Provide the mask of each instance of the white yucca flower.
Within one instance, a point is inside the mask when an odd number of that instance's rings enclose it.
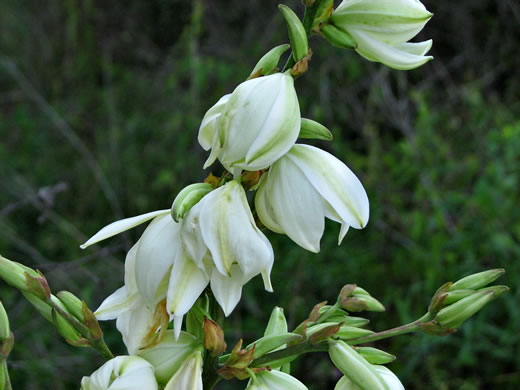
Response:
[[[259,218],[266,227],[276,232],[286,234],[300,246],[313,252],[319,252],[321,238],[324,231],[324,217],[329,218],[342,224],[338,242],[342,241],[350,226],[361,230],[367,223],[369,216],[369,204],[367,195],[360,181],[346,165],[330,154],[313,146],[296,144],[289,152],[276,162],[262,178],[255,199],[255,205]]]
[[[157,390],[158,386],[154,374],[154,369],[150,363],[143,359],[136,356],[119,356],[108,361],[88,377],[83,377],[81,384],[81,390]]]
[[[242,169],[252,171],[266,168],[288,151],[297,139],[300,129],[300,110],[292,76],[286,73],[277,73],[269,76],[255,78],[242,83],[230,94],[224,96],[206,113],[200,126],[198,138],[200,145],[206,150],[211,149],[211,154],[203,167],[206,168],[218,159],[227,170]]]
[[[133,249],[132,255],[127,262],[135,276],[125,281],[125,286],[108,298],[96,312],[103,319],[120,318],[121,312],[135,314],[138,309],[128,305],[136,304],[143,313],[143,321],[150,318],[150,313],[154,313],[162,300],[166,297],[166,309],[174,321],[175,337],[179,337],[183,317],[191,308],[208,284],[227,317],[240,301],[242,286],[259,273],[263,276],[266,290],[271,291],[270,274],[274,259],[272,247],[266,237],[256,226],[243,188],[238,182],[232,181],[206,195],[188,213],[179,224],[172,219],[169,210],[162,210],[115,222],[102,229],[81,247],[86,247],[154,218]],[[134,298],[133,282],[138,293]]]
[[[422,65],[434,57],[424,55],[431,49],[432,40],[416,43],[407,42],[421,31],[432,15],[419,0],[344,0],[333,12],[330,21],[334,26],[350,35],[357,45],[356,50],[359,54],[371,61],[380,62],[392,68],[405,70],[415,68]]]
[[[257,373],[254,378],[250,379],[246,390],[307,390],[307,387],[297,379],[290,375],[280,371],[272,370],[273,371],[268,371]]]

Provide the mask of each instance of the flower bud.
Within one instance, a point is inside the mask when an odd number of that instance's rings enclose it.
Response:
[[[341,303],[343,308],[350,312],[372,311],[379,312],[384,312],[385,310],[384,306],[376,299],[370,296],[362,295],[358,295],[343,299]]]
[[[92,373],[90,377],[83,377],[80,390],[114,390],[118,389],[133,390],[157,390],[158,386],[154,374],[153,368],[148,362],[141,358],[136,356],[118,356],[108,361],[98,369]]]
[[[1,301],[0,302],[0,344],[5,342],[10,336],[11,332],[8,317],[4,307]]]
[[[308,45],[307,34],[298,16],[288,7],[280,3],[279,8],[286,21],[288,28],[288,32],[292,49],[293,57],[294,61],[297,62],[304,58],[308,53],[309,48]]]
[[[474,290],[482,288],[486,286],[494,281],[505,273],[505,269],[491,269],[493,270],[484,271],[479,273],[473,274],[463,278],[452,284],[449,290],[452,291],[457,290],[468,289],[472,289]]]
[[[481,291],[462,299],[459,301],[439,311],[435,319],[442,327],[449,328],[458,328],[463,322],[474,314],[491,301],[496,298],[496,293],[493,291]]]
[[[358,386],[362,389],[373,390],[387,390],[387,387],[381,377],[369,362],[346,343],[342,341],[335,341],[331,340],[329,343],[329,355],[334,364],[352,383]],[[347,389],[350,387],[345,387],[343,388]]]
[[[261,58],[255,66],[249,77],[253,78],[260,75],[266,76],[272,72],[276,69],[281,56],[290,48],[290,44],[284,44],[276,47],[272,49]]]
[[[208,111],[204,117],[199,130],[198,141],[205,150],[211,149],[211,153],[203,168],[212,164],[217,158],[227,170],[232,171],[236,168],[252,171],[264,169],[271,165],[289,150],[297,139],[300,128],[300,111],[293,78],[289,75],[284,73],[278,73],[253,79],[241,83],[232,93],[221,98],[217,104]]]
[[[253,359],[256,359],[289,343],[300,341],[303,337],[301,335],[293,333],[285,333],[283,334],[265,336],[248,345],[245,349],[251,349],[254,347]]]
[[[197,183],[189,185],[179,192],[174,201],[171,208],[171,214],[173,219],[177,222],[184,217],[185,214],[207,194],[213,190],[212,184],[204,183]]]
[[[204,333],[204,348],[210,351],[213,356],[218,356],[222,354],[226,349],[227,345],[224,339],[224,333],[221,327],[215,322],[205,316],[203,325]]]
[[[331,15],[333,11],[333,0],[322,0],[319,4],[315,14],[312,29],[313,32],[319,32],[319,28],[321,24],[328,20]]]
[[[35,278],[39,277],[39,274],[35,271],[21,264],[7,259],[0,255],[0,275],[5,282],[21,291],[28,291],[28,284],[29,280],[28,277],[31,276]]]
[[[172,330],[167,330],[165,335],[160,342],[150,348],[142,349],[137,352],[138,356],[149,362],[154,368],[157,381],[162,385],[166,384],[171,377],[175,374],[188,358],[195,350],[198,344],[196,338],[187,332],[181,332],[177,341],[175,341]]]
[[[320,30],[324,38],[335,47],[342,48],[351,49],[356,48],[356,44],[351,36],[346,32],[339,29],[333,25],[328,24],[321,26]]]
[[[395,360],[397,357],[393,355],[381,350],[375,348],[369,347],[356,347],[355,350],[362,356],[371,364],[386,364],[391,362]]]
[[[61,291],[56,295],[63,304],[68,312],[72,314],[72,315],[81,322],[84,322],[83,303],[80,299],[70,292],[66,291]]]
[[[326,127],[315,121],[309,119],[301,118],[301,127],[299,135],[299,138],[317,139],[331,141],[333,138],[332,134]]]
[[[275,307],[272,311],[268,323],[264,332],[264,336],[272,336],[287,333],[288,329],[286,319],[284,315],[284,310],[280,307]]]

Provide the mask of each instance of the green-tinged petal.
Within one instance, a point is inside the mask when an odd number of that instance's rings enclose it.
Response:
[[[150,305],[154,305],[165,297],[168,285],[169,273],[175,259],[179,254],[182,249],[180,238],[180,224],[176,223],[168,213],[154,219],[144,232],[140,239],[136,255],[135,268],[136,282],[140,293],[146,302]]]
[[[357,52],[368,60],[380,62],[392,68],[402,70],[408,70],[416,68],[424,64],[434,58],[430,56],[417,55],[394,46],[391,46],[378,40],[367,34],[360,32],[350,32],[358,44]],[[402,47],[406,50],[411,50],[409,46]]]
[[[83,249],[89,246],[106,239],[118,234],[122,232],[130,229],[151,219],[161,215],[170,213],[169,209],[165,210],[160,210],[133,217],[120,220],[112,223],[108,225],[103,228],[83,244],[80,247]]]
[[[160,384],[166,384],[170,378],[174,375],[187,359],[194,351],[197,345],[197,341],[196,337],[186,332],[181,332],[177,342],[174,338],[173,331],[169,329],[159,343],[152,347],[139,351],[138,355],[149,362],[154,367],[156,378]]]
[[[381,377],[385,382],[389,390],[404,390],[404,387],[397,376],[389,369],[387,367],[380,365],[376,365],[372,367],[375,369],[375,370]]]
[[[397,49],[413,55],[419,56],[423,56],[431,49],[433,41],[431,39],[426,41],[420,42],[406,42],[394,47]]]
[[[241,297],[242,287],[250,278],[246,280],[245,275],[237,264],[231,265],[230,276],[223,275],[219,272],[213,272],[211,276],[211,288],[216,300],[224,311],[225,316],[229,316],[238,303]]]
[[[267,180],[270,174],[270,170],[261,177],[258,188],[256,192],[254,201],[257,214],[263,224],[269,229],[277,233],[284,234],[284,230],[280,225],[267,195],[273,191],[273,184],[276,180]]]

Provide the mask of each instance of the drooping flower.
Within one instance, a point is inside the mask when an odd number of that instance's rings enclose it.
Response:
[[[373,369],[377,372],[387,387],[387,390],[404,390],[404,387],[397,376],[390,370],[386,367],[381,365],[372,365]],[[356,384],[347,376],[343,376],[338,382],[333,390],[371,390],[371,388],[361,387]]]
[[[201,146],[206,150],[211,149],[211,153],[203,168],[207,168],[218,158],[224,167],[232,172],[234,168],[252,171],[266,168],[288,151],[297,139],[300,128],[300,110],[292,76],[285,73],[277,73],[272,75],[256,78],[243,82],[230,94],[224,96],[206,113],[200,126],[198,139]]]
[[[81,384],[81,390],[157,390],[158,386],[154,374],[154,370],[151,364],[145,360],[136,356],[119,356],[106,362],[89,377],[83,377]]]
[[[338,242],[342,241],[350,226],[359,229],[367,224],[369,216],[369,204],[367,195],[360,181],[346,165],[330,154],[313,146],[296,144],[289,152],[276,162],[262,178],[255,199],[255,205],[259,218],[266,227],[276,232],[286,234],[300,246],[313,252],[319,252],[320,242],[324,229],[324,217],[329,218],[342,224]]]
[[[416,43],[407,42],[421,31],[432,15],[419,0],[345,0],[336,8],[331,16],[330,21],[335,27],[351,36],[356,44],[356,51],[368,60],[382,63],[392,68],[405,70],[415,68],[422,65],[434,57],[424,55],[431,49],[432,40]]]
[[[274,259],[272,247],[267,239],[256,226],[243,188],[238,182],[232,181],[206,195],[191,209],[180,223],[176,223],[171,217],[169,210],[163,210],[115,222],[102,229],[81,247],[88,246],[154,218],[143,234],[128,260],[129,275],[133,272],[134,278],[125,281],[125,286],[109,297],[97,311],[102,319],[125,318],[124,324],[130,323],[123,314],[131,316],[141,309],[143,321],[148,318],[147,324],[156,322],[150,318],[166,297],[166,310],[174,321],[175,337],[179,337],[183,317],[191,308],[208,284],[227,317],[240,300],[242,286],[259,273],[263,276],[266,290],[271,291],[270,274]],[[138,295],[132,287],[134,282]]]

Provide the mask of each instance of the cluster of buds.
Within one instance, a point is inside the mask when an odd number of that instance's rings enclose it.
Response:
[[[505,269],[493,269],[467,276],[454,283],[449,282],[440,287],[436,292],[432,298],[428,311],[433,318],[433,320],[421,324],[421,328],[424,332],[434,334],[447,334],[452,333],[468,319],[490,302],[510,289],[506,286],[501,285],[495,286],[487,286],[505,273]]]

